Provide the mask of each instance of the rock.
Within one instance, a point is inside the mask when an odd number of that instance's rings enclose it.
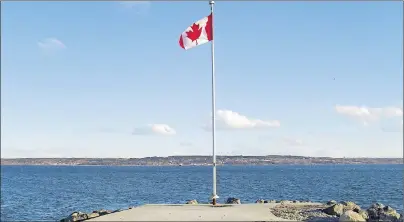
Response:
[[[266,200],[264,200],[264,203],[270,203]]]
[[[282,200],[278,203],[283,204],[287,204],[292,202],[287,200],[286,200]]]
[[[100,217],[101,216],[106,215],[111,213],[111,211],[102,209],[100,210],[93,211],[93,213],[98,213]]]
[[[88,214],[88,219],[95,218],[95,217],[99,217],[100,215],[97,213],[93,213],[95,212]]]
[[[101,209],[102,210],[96,210],[91,213],[88,214],[80,212],[74,212],[69,216],[65,218],[60,220],[60,222],[70,222],[83,221],[85,220],[94,218],[112,213],[114,213],[122,211],[122,209],[120,209],[113,211]],[[130,210],[133,207],[129,207]]]
[[[188,204],[198,204],[197,200],[193,199],[195,200],[189,200],[185,203]]]
[[[375,207],[372,205],[368,210],[367,208],[368,217],[369,215],[369,220],[377,220],[381,217],[379,215],[380,213],[380,209],[376,207]]]
[[[340,204],[335,204],[327,208],[323,209],[323,212],[329,215],[333,215],[340,216],[343,214],[344,210],[344,205]]]
[[[83,221],[87,219],[88,219],[88,215],[84,213],[80,212],[74,212],[66,218],[62,219],[61,222],[70,222]]]
[[[258,203],[261,204],[265,203],[265,201],[261,199],[258,200],[254,203]]]
[[[291,201],[294,203],[300,203],[300,201],[296,200]]]
[[[378,218],[379,216],[379,211],[383,211],[382,210],[385,206],[383,204],[379,203],[375,203],[371,205],[367,210],[367,212],[369,216],[369,218]]]
[[[341,204],[344,205],[344,211],[351,210],[357,213],[361,210],[360,205],[359,207],[356,203],[349,201],[342,201]]]
[[[379,203],[376,203],[372,204],[373,205],[369,208],[384,208],[385,206],[383,204]]]
[[[339,221],[339,217],[333,216],[335,217],[312,217],[308,218],[309,219],[305,221],[307,222],[337,222]]]
[[[368,220],[369,217],[367,211],[361,210],[358,211],[360,212],[356,212],[364,218],[364,219]]]
[[[340,216],[339,221],[342,222],[366,222],[366,220],[359,214],[351,210],[347,210]]]
[[[376,204],[372,204],[372,205],[367,211],[369,217],[368,220],[371,221],[387,221],[396,222],[400,221],[400,214],[396,212],[397,211],[389,206],[383,206],[385,205],[378,203],[374,203]]]
[[[333,205],[337,204],[337,201],[333,200],[331,200],[327,202],[326,205]]]
[[[268,200],[268,203],[276,203],[278,201],[274,200]]]
[[[269,210],[277,217],[284,219],[288,221],[295,221],[318,222],[338,222],[338,217],[334,216],[328,215],[321,211],[325,205],[296,205],[292,204],[290,205],[286,205],[278,204]]]
[[[386,206],[383,208],[383,212],[384,213],[380,214],[380,220],[385,221],[399,221],[400,219],[400,214],[396,212],[396,210],[388,206]]]
[[[241,204],[241,203],[240,199],[232,197],[231,197],[227,199],[226,204]]]

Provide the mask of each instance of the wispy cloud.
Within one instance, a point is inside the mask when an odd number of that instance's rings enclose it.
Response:
[[[174,129],[166,124],[147,124],[149,125],[139,127],[135,127],[132,133],[134,135],[175,135],[176,133],[175,129]]]
[[[137,14],[143,14],[143,15],[148,13],[150,9],[151,5],[151,2],[149,1],[121,1],[120,4],[124,7],[128,9],[134,10],[133,11]]]
[[[391,106],[387,107],[377,107],[355,106],[337,105],[336,104],[335,109],[337,113],[345,116],[359,120],[362,124],[366,126],[372,123],[372,122],[376,122],[382,119],[393,118],[402,118],[403,116],[403,108]]]
[[[60,40],[56,38],[47,38],[38,42],[37,44],[39,48],[48,52],[51,52],[64,49],[67,48],[65,44]]]
[[[233,111],[229,110],[217,110],[216,115],[216,125],[217,129],[221,130],[232,129],[260,129],[267,128],[280,127],[280,121],[276,120],[265,120],[250,118]],[[203,127],[207,130],[211,130],[211,124],[208,124]]]

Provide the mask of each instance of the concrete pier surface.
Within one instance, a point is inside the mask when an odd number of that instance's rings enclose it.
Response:
[[[278,205],[277,203],[269,203],[267,204],[244,204],[226,205],[228,204],[214,206],[206,204],[198,204],[194,205],[190,204],[166,205],[168,204],[154,205],[156,204],[145,205],[127,210],[98,217],[85,221],[290,221],[275,216],[271,213],[270,209]]]

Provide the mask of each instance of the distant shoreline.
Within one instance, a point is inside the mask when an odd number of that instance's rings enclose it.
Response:
[[[39,166],[59,166],[64,167],[62,166],[71,167],[209,167],[212,165],[185,165],[181,166],[173,165],[58,165],[46,164],[48,165],[42,164],[0,164],[0,166],[34,166],[32,167]],[[338,166],[351,165],[349,166],[358,165],[402,165],[402,163],[387,163],[383,164],[375,163],[368,163],[352,164],[346,163],[348,164],[272,164],[264,165],[242,164],[229,164],[217,165],[218,167],[225,166],[258,166],[335,166],[340,165]]]
[[[133,158],[1,158],[1,165],[8,166],[6,165],[49,166],[211,166],[211,156],[171,156],[167,157],[155,157]],[[403,164],[403,158],[342,158],[320,157],[289,156],[273,155],[269,155],[267,156],[217,156],[217,165],[253,166],[268,165],[357,165],[361,164],[365,165],[378,164]]]

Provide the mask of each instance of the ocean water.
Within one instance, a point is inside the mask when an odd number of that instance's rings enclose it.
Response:
[[[149,203],[183,203],[189,199],[195,199],[206,203],[211,193],[211,167],[192,166],[172,167],[121,167],[99,166],[1,166],[1,221],[31,220],[59,220],[74,211],[81,211],[88,212],[98,209],[117,209]],[[346,200],[354,201],[363,207],[367,207],[373,202],[381,202],[401,211],[403,207],[403,165],[334,165],[292,166],[273,165],[269,166],[218,166],[218,188],[219,202],[223,202],[227,197],[236,197],[241,199],[242,203],[254,202],[259,199],[326,201],[332,199],[339,201]]]

